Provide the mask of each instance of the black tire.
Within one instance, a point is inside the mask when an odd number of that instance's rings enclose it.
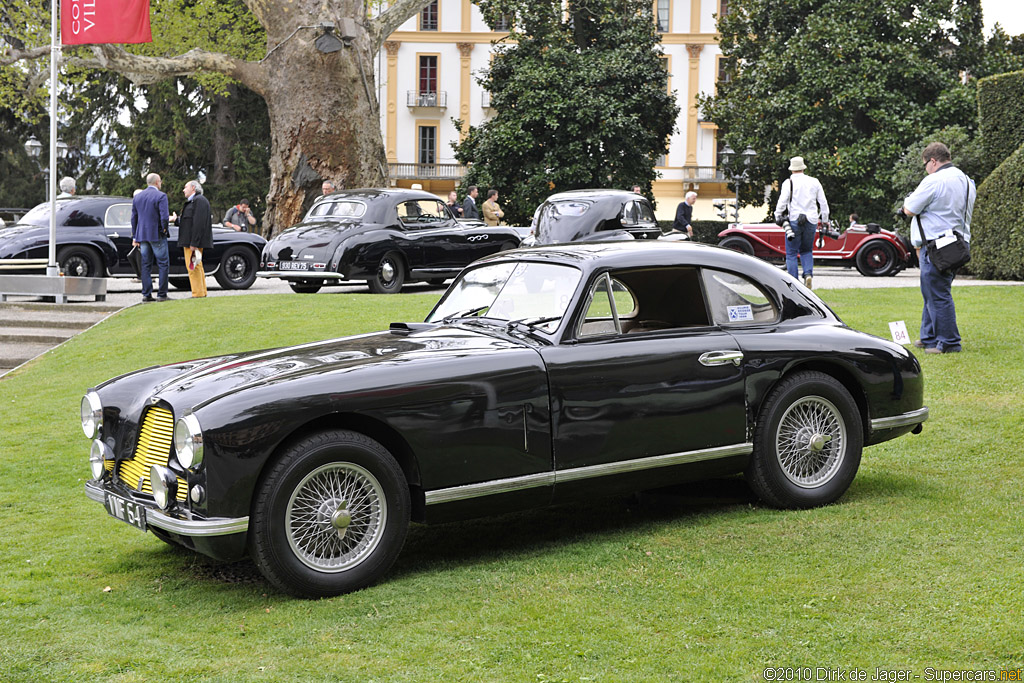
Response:
[[[806,508],[829,504],[840,498],[850,486],[859,467],[863,445],[862,419],[856,403],[844,386],[831,376],[815,371],[805,371],[788,376],[771,392],[760,412],[754,435],[754,450],[746,472],[746,478],[757,496],[768,505],[781,508]]]
[[[181,290],[190,290],[191,286],[189,278],[185,277],[169,277],[168,280],[170,285],[176,289]]]
[[[752,244],[745,238],[733,235],[725,237],[718,246],[729,249],[752,256],[754,255],[754,249]]]
[[[100,254],[92,248],[78,245],[64,246],[57,251],[56,258],[60,270],[66,277],[105,277],[105,271]]]
[[[318,292],[322,288],[323,284],[322,281],[316,280],[304,280],[300,281],[290,281],[289,286],[295,293],[310,294]]]
[[[897,254],[895,248],[885,240],[876,239],[868,242],[859,249],[856,255],[856,267],[862,275],[871,277],[886,276],[898,272]]]
[[[391,294],[400,292],[405,280],[405,266],[401,255],[396,252],[388,252],[380,261],[373,277],[367,282],[371,292],[377,294]]]
[[[343,429],[311,434],[288,446],[262,479],[253,500],[249,538],[251,556],[267,580],[281,590],[305,598],[327,597],[358,590],[379,580],[389,569],[402,549],[407,534],[411,511],[409,487],[400,466],[381,444],[361,434]]]
[[[249,248],[242,246],[232,246],[225,251],[221,258],[219,267],[215,275],[217,281],[223,289],[240,290],[250,288],[256,279],[257,265],[257,258],[255,253]]]

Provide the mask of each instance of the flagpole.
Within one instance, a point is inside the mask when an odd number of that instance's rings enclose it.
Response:
[[[58,170],[57,165],[57,115],[58,63],[60,59],[60,45],[58,41],[58,8],[57,0],[51,0],[51,50],[50,73],[50,118],[49,163],[50,171],[48,179],[48,193],[50,205],[50,222],[47,276],[59,276],[59,270],[56,263],[56,191]]]

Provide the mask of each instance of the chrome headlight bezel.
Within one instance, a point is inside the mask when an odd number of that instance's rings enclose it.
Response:
[[[202,431],[198,419],[193,412],[178,419],[175,425],[173,435],[175,454],[177,459],[181,466],[187,469],[195,469],[202,463],[204,454]]]
[[[93,479],[98,481],[104,478],[106,472],[105,461],[114,459],[113,453],[107,445],[100,439],[95,439],[92,443],[89,459],[90,461],[90,468]]]
[[[83,396],[80,407],[80,413],[82,428],[87,438],[92,439],[97,437],[102,427],[103,407],[98,395],[95,391],[89,391]]]
[[[162,510],[167,510],[176,499],[178,482],[175,474],[167,468],[159,465],[152,465],[150,468],[150,483],[155,503]]]

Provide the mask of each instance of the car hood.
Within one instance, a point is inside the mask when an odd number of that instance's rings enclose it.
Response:
[[[314,382],[325,379],[333,385],[332,392],[343,393],[348,382],[338,375],[381,371],[389,374],[388,383],[415,383],[410,376],[410,362],[415,362],[418,370],[433,367],[432,371],[448,377],[458,373],[450,365],[466,359],[526,345],[511,338],[492,336],[456,326],[423,324],[418,331],[378,332],[273,349],[222,356],[141,371],[158,383],[146,394],[153,399],[165,400],[176,407],[176,412],[194,410],[239,392],[259,388],[280,389],[283,383]],[[107,384],[129,384],[135,384],[133,374]]]
[[[0,228],[0,240],[16,238],[22,238],[39,234],[48,234],[49,229],[48,226],[40,226],[33,224],[23,223],[10,225]]]
[[[321,249],[335,244],[344,237],[363,226],[361,219],[332,219],[303,222],[287,229],[269,240],[268,247],[273,258],[289,258],[289,254]]]

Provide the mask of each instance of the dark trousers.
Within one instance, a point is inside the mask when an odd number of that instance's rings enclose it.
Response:
[[[799,225],[797,219],[792,219],[789,223],[796,237],[792,240],[786,240],[786,268],[788,273],[796,279],[798,275],[798,256],[804,277],[812,276],[813,271],[813,249],[816,230],[816,224],[809,221],[802,229]]]
[[[167,296],[168,288],[169,259],[168,248],[168,243],[166,238],[151,242],[146,241],[140,242],[141,258],[141,268],[142,296],[147,297],[152,296],[152,283],[151,275],[154,259],[158,269],[158,297],[163,298]]]
[[[924,302],[920,332],[920,339],[925,347],[938,347],[940,351],[952,350],[961,350],[961,337],[958,329],[954,302],[951,291],[951,286],[955,277],[954,273],[943,274],[929,260],[926,248],[922,248],[919,255],[920,267],[920,286]]]

